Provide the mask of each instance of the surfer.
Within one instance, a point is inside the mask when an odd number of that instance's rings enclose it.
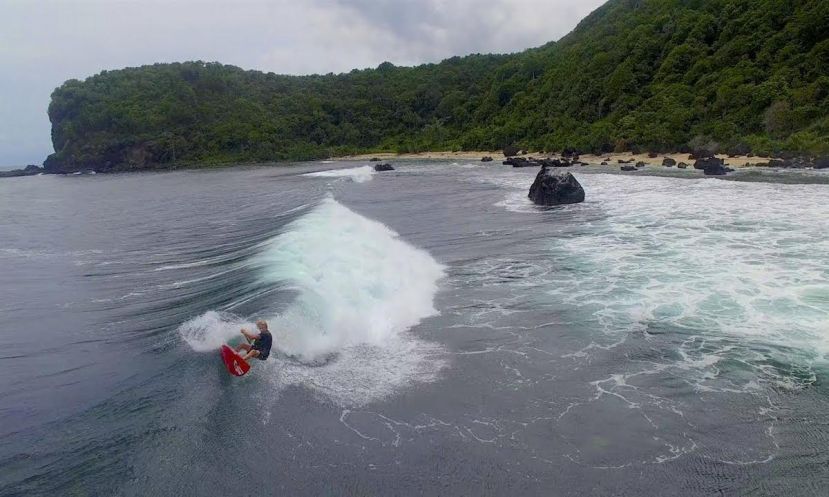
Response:
[[[256,358],[263,361],[268,358],[272,345],[272,336],[268,328],[267,322],[263,320],[257,320],[256,325],[259,331],[258,335],[250,332],[244,328],[241,329],[241,333],[249,343],[239,345],[236,349],[237,352],[246,352],[242,357],[246,361],[251,358]]]

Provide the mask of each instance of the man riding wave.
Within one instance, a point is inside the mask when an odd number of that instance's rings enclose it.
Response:
[[[273,338],[268,328],[267,322],[263,320],[259,320],[255,322],[259,333],[255,334],[244,328],[241,329],[241,333],[245,338],[248,343],[240,344],[236,349],[237,353],[246,352],[240,355],[246,361],[251,358],[256,358],[263,361],[268,359],[272,345]]]

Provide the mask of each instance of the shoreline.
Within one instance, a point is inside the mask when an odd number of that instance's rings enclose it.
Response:
[[[484,156],[493,157],[493,162],[502,163],[506,158],[501,151],[481,151],[441,152],[429,151],[431,152],[407,153],[402,154],[390,153],[362,154],[334,157],[327,160],[335,161],[369,161],[374,158],[384,161],[395,160],[472,160],[480,162]],[[580,160],[591,165],[600,166],[602,162],[609,162],[605,167],[613,167],[620,168],[623,164],[619,160],[632,161],[632,165],[642,161],[648,166],[666,167],[661,164],[665,158],[673,159],[678,164],[684,162],[692,169],[695,159],[690,159],[688,153],[672,153],[660,154],[655,157],[651,157],[646,153],[634,154],[627,152],[625,153],[611,153],[602,155],[586,154],[580,156]],[[744,155],[731,157],[724,154],[717,154],[716,157],[724,160],[725,166],[735,168],[758,167],[757,164],[765,164],[772,160],[772,157],[748,156]],[[560,158],[561,154],[535,154],[529,153],[521,157],[540,159],[545,158]]]

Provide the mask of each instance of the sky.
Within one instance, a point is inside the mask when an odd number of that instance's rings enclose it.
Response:
[[[47,110],[51,91],[68,79],[83,79],[101,71],[154,63],[193,60],[216,61],[245,68],[285,74],[338,73],[357,68],[375,67],[386,60],[400,66],[439,61],[455,55],[514,52],[561,38],[605,0],[213,0],[0,0],[0,167],[41,163],[52,150]]]

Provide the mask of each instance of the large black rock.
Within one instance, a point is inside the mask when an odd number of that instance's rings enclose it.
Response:
[[[664,158],[662,164],[665,167],[672,167],[677,165],[677,161],[671,158]]]
[[[813,165],[814,169],[829,169],[829,156],[825,157],[820,157],[815,160]]]
[[[709,157],[711,158],[706,158],[700,159],[695,162],[693,167],[700,170],[704,170],[710,167],[716,167],[714,166],[724,167],[724,160],[713,157]]]
[[[720,163],[710,163],[705,166],[703,170],[706,176],[713,176],[726,175],[727,172],[733,171],[733,169],[725,167],[721,161]]]
[[[537,205],[548,206],[579,203],[585,201],[585,192],[583,188],[572,174],[568,172],[562,174],[549,168],[542,168],[538,174],[530,189],[528,197]]]
[[[374,170],[377,172],[391,171],[395,170],[391,164],[385,163],[387,164],[378,164],[374,166]]]

